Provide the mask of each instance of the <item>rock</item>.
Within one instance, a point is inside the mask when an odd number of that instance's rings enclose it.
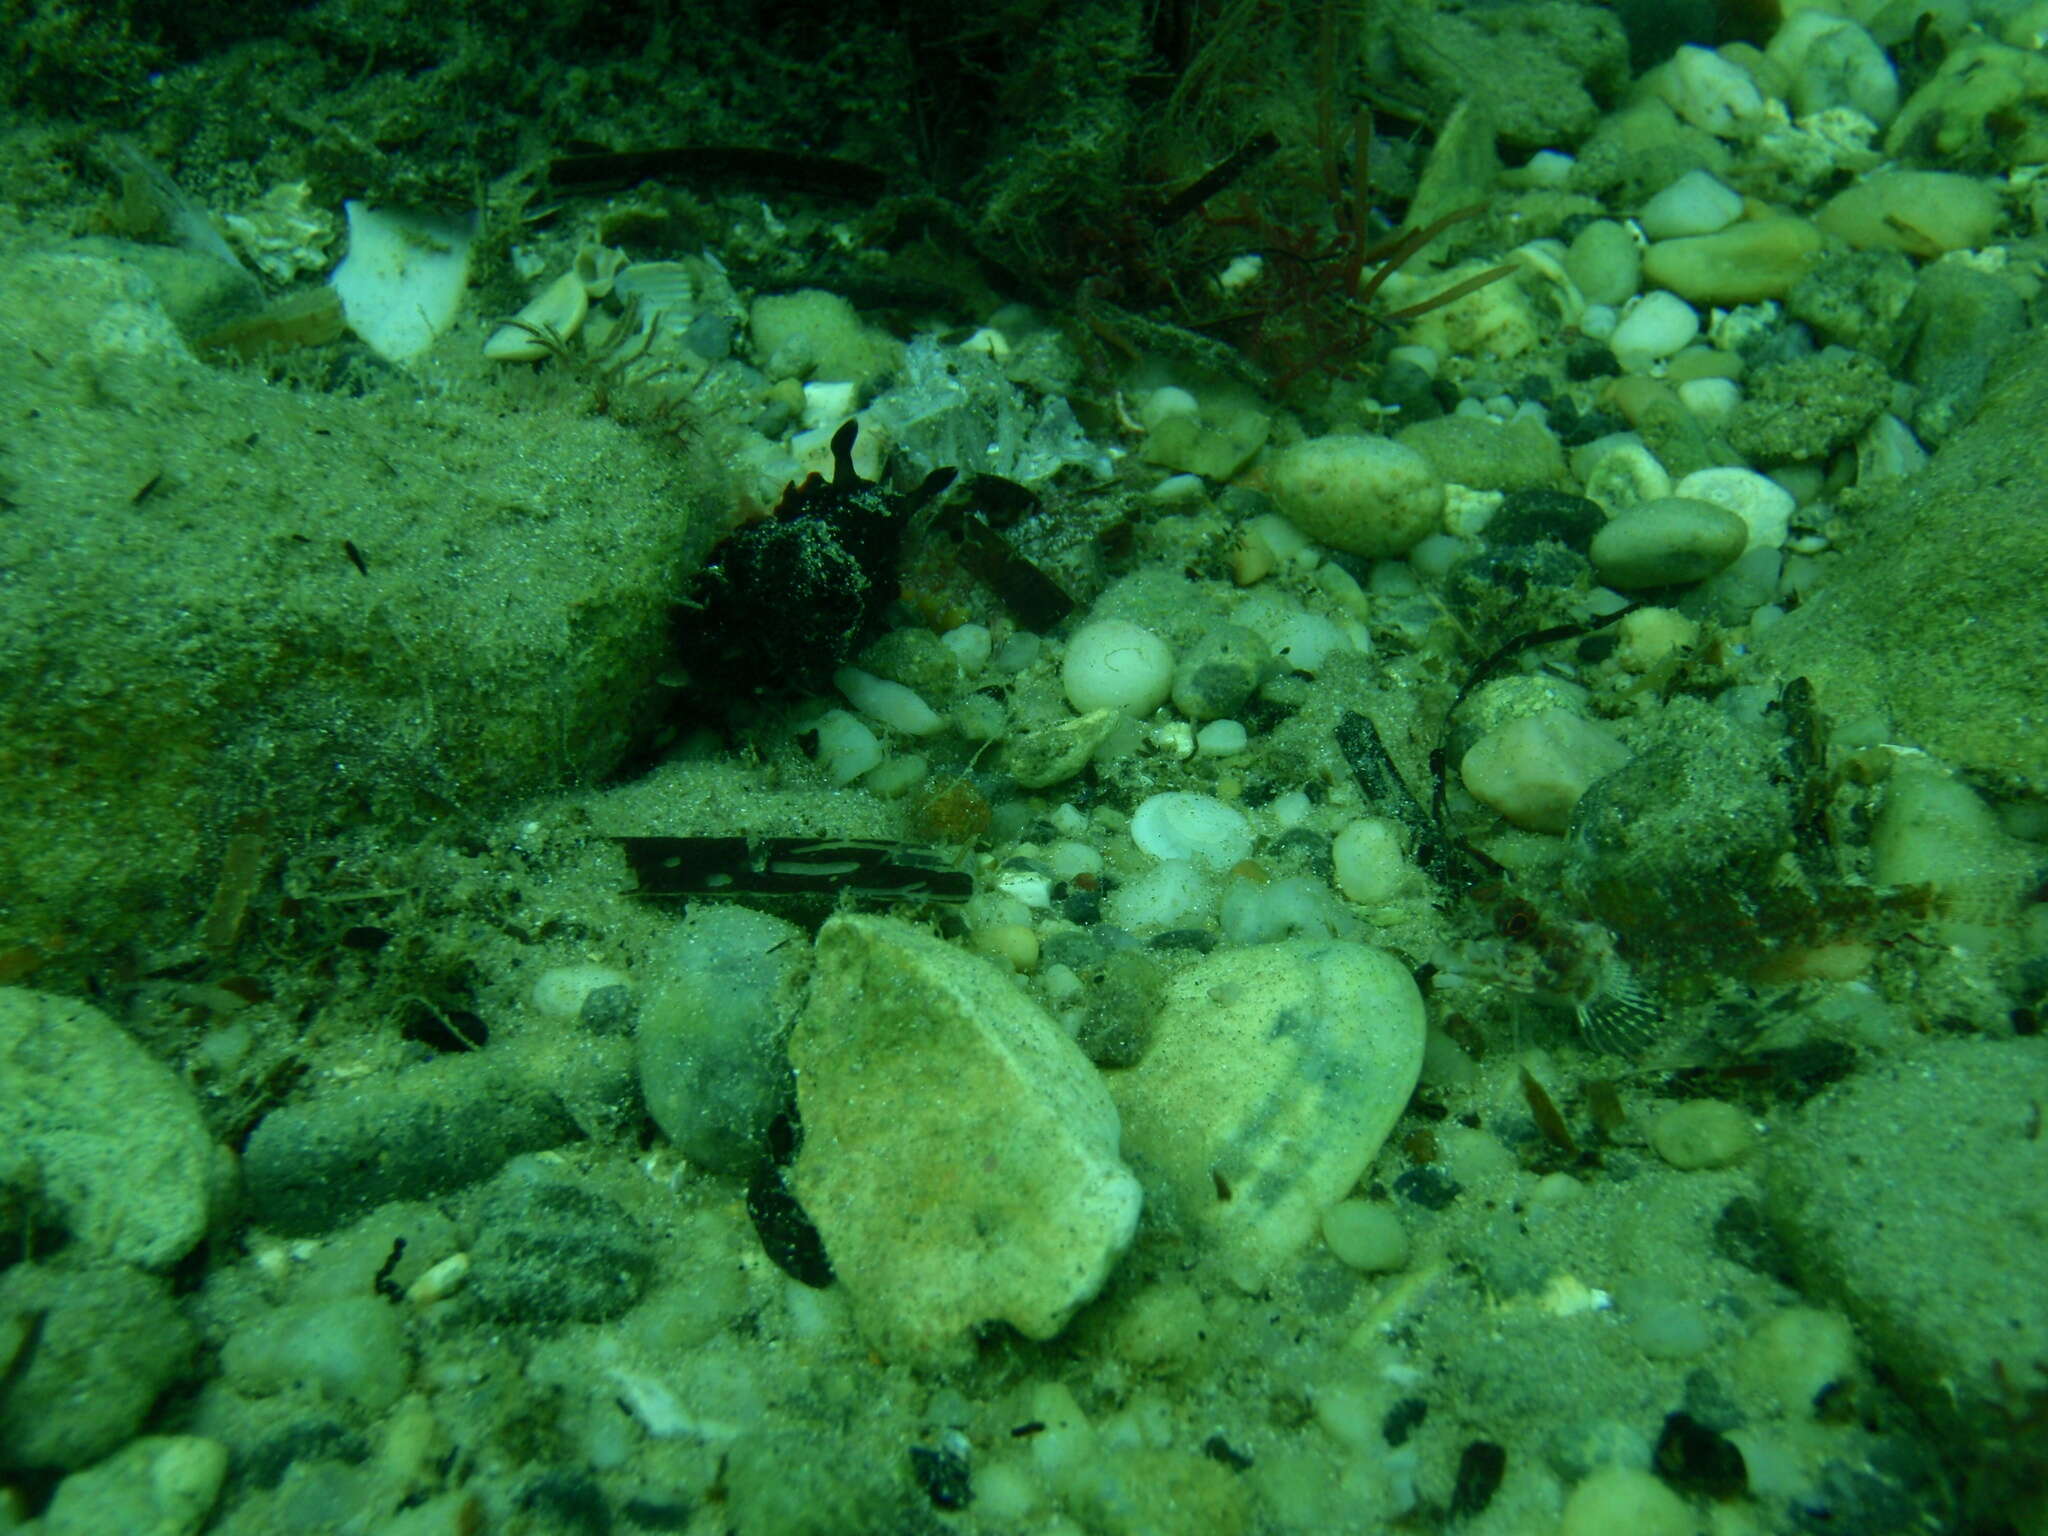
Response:
[[[1337,436],[1305,440],[1281,452],[1267,468],[1267,483],[1276,508],[1299,529],[1330,548],[1372,558],[1402,555],[1438,527],[1445,499],[1444,485],[1421,453],[1398,442],[1377,437]]]
[[[1656,1113],[1648,1129],[1650,1143],[1667,1165],[1689,1171],[1729,1167],[1749,1156],[1759,1140],[1749,1117],[1734,1105],[1721,1101],[1702,1099],[1667,1106]]]
[[[306,1102],[283,1105],[260,1120],[243,1153],[245,1190],[253,1222],[281,1233],[304,1234],[327,1230],[387,1200],[423,1198],[487,1178],[518,1152],[542,1150],[577,1138],[578,1128],[556,1096],[539,1085],[518,1052],[497,1046],[442,1058],[380,1080],[366,1080]],[[585,1038],[583,1055],[595,1056]]]
[[[2026,1465],[2002,1455],[2024,1423],[2014,1415],[2041,1384],[2033,1363],[2048,1360],[2048,1317],[2030,1280],[2048,1271],[2048,1229],[2040,1220],[2040,1191],[2048,1185],[2048,1140],[2027,1133],[2048,1095],[2048,1040],[1973,1038],[1929,1041],[1905,1057],[1859,1073],[1816,1097],[1772,1137],[1764,1166],[1767,1210],[1805,1295],[1842,1307],[1901,1392],[1915,1405],[1959,1479],[1977,1490],[1986,1511],[2010,1512],[2028,1477]],[[2018,1385],[2021,1361],[2032,1378]]]
[[[219,1358],[222,1375],[235,1392],[264,1397],[308,1387],[327,1402],[350,1405],[368,1415],[381,1414],[402,1396],[411,1373],[401,1312],[382,1296],[363,1294],[330,1300],[299,1302],[262,1313],[240,1324],[226,1341]]]
[[[628,1213],[613,1199],[564,1178],[535,1174],[532,1162],[522,1160],[482,1191],[471,1213],[477,1236],[467,1287],[486,1314],[508,1323],[542,1327],[567,1322],[600,1322],[619,1316],[641,1299],[655,1268],[650,1245]]]
[[[1103,708],[1044,727],[1017,732],[1004,743],[1003,768],[1020,787],[1033,789],[1049,787],[1077,775],[1125,717],[1118,709]]]
[[[1914,257],[1929,258],[1954,250],[1978,248],[1988,242],[2001,214],[1997,186],[1989,180],[1958,173],[1892,169],[1863,176],[1831,199],[1814,218],[1821,231],[1839,238],[1855,249],[1895,249]]]
[[[973,1329],[1000,1320],[1032,1338],[1050,1338],[1097,1292],[1134,1233],[1142,1194],[1118,1156],[1118,1115],[1093,1068],[1066,1034],[997,968],[896,919],[840,914],[819,933],[813,994],[790,1039],[804,1140],[791,1172],[795,1194],[820,1235],[864,1335],[885,1356],[927,1365],[971,1359]]]
[[[1727,568],[1744,552],[1751,530],[1739,515],[1721,506],[1691,497],[1667,496],[1629,508],[1603,526],[1591,542],[1591,558],[1601,581],[1625,591],[1702,581]]]
[[[1372,1162],[1417,1083],[1424,1040],[1424,1011],[1418,990],[1402,963],[1383,951],[1345,941],[1300,939],[1215,952],[1187,967],[1169,981],[1143,1061],[1109,1077],[1110,1090],[1123,1114],[1126,1150],[1151,1195],[1210,1250],[1228,1278],[1249,1289],[1261,1285],[1315,1236],[1322,1212],[1348,1194]]]
[[[639,1076],[648,1111],[662,1131],[694,1163],[730,1176],[747,1173],[763,1153],[769,1124],[786,1103],[792,1091],[782,1045],[799,1006],[807,953],[802,930],[784,920],[731,903],[699,903],[680,926],[668,958],[668,970],[652,979],[637,1038]]]
[[[1915,337],[1905,365],[1906,378],[1923,392],[1912,414],[1912,427],[1924,443],[1938,445],[1967,423],[1978,407],[1993,365],[2027,331],[2026,306],[2010,282],[1956,263],[1940,262],[1931,265],[1921,278],[1904,318],[1904,328]]]
[[[160,1280],[128,1267],[83,1268],[23,1262],[0,1274],[0,1359],[7,1359],[5,1392],[0,1394],[0,1470],[77,1469],[98,1461],[130,1438],[160,1395],[184,1375],[197,1341]]]
[[[2035,330],[2001,361],[1975,418],[1946,441],[1925,470],[1874,495],[1856,511],[1857,540],[1844,550],[1828,582],[1757,639],[1758,655],[1778,677],[1808,676],[1831,717],[1889,719],[1890,739],[1911,742],[1984,784],[2021,797],[2048,794],[2048,647],[2041,644],[2040,573],[2048,568],[2048,527],[2029,488],[2048,484],[2048,364],[2048,332]]]
[[[1644,256],[1643,275],[1646,282],[1666,287],[1694,303],[1727,305],[1758,302],[1787,295],[1822,249],[1822,233],[1809,222],[1789,216],[1741,222],[1714,234],[1661,241],[1649,247]]]
[[[59,1485],[41,1524],[42,1536],[103,1536],[116,1531],[142,1536],[192,1536],[204,1526],[219,1495],[228,1465],[228,1448],[218,1441],[196,1436],[146,1436],[134,1440],[100,1464],[68,1477]]]
[[[1065,694],[1077,712],[1084,714],[1107,707],[1141,719],[1167,700],[1174,673],[1174,655],[1166,642],[1140,625],[1124,620],[1108,619],[1085,624],[1068,641],[1061,674]]]
[[[1753,893],[1769,891],[1780,859],[1792,845],[1794,818],[1783,769],[1783,739],[1774,725],[1750,726],[1698,701],[1674,700],[1651,735],[1638,735],[1636,757],[1591,785],[1572,815],[1565,885],[1585,913],[1614,931],[1641,965],[1693,975],[1744,971],[1778,940],[1760,920]]]
[[[1820,461],[1858,436],[1888,407],[1894,384],[1887,371],[1873,356],[1832,347],[1819,355],[1795,359],[1758,370],[1726,425],[1729,444],[1755,462]]]
[[[1200,636],[1181,659],[1174,673],[1171,696],[1175,707],[1190,720],[1201,722],[1219,720],[1234,714],[1263,679],[1271,656],[1264,637],[1245,626],[1225,623],[1211,627]]]
[[[332,826],[338,774],[360,825],[421,827],[445,817],[449,804],[491,808],[566,782],[601,779],[643,733],[649,691],[668,662],[668,610],[680,585],[694,506],[676,496],[673,450],[603,417],[566,417],[545,433],[493,400],[445,394],[432,403],[318,390],[280,390],[250,371],[204,365],[180,341],[139,245],[78,243],[0,257],[0,343],[10,358],[64,357],[65,371],[26,366],[9,374],[13,410],[41,426],[11,459],[0,563],[13,574],[0,622],[11,685],[0,698],[0,740],[61,743],[61,751],[0,753],[0,799],[14,814],[0,849],[0,951],[29,948],[66,987],[113,961],[189,943],[199,910],[220,879],[220,833],[243,812],[264,812],[270,856]],[[346,529],[316,534],[263,517],[222,517],[227,506],[302,506],[347,507]],[[146,487],[148,521],[100,518],[96,509],[130,506]],[[365,628],[369,582],[399,595]]]
[[[35,1195],[53,1205],[73,1240],[93,1255],[150,1269],[166,1269],[188,1253],[206,1231],[215,1188],[225,1177],[225,1158],[207,1136],[195,1098],[184,1082],[99,1011],[74,999],[12,987],[0,991],[0,1062],[5,1062],[9,1088],[0,1097],[0,1143],[15,1175],[23,1161]]]
[[[1656,363],[1669,359],[1691,344],[1700,332],[1700,316],[1690,304],[1672,292],[1653,290],[1644,294],[1626,310],[1608,342],[1621,369],[1631,373],[1646,373]]]
[[[1447,415],[1402,428],[1397,440],[1423,454],[1440,475],[1474,489],[1505,491],[1540,491],[1564,482],[1568,477],[1563,451],[1551,431],[1540,420],[1518,416],[1504,423],[1483,417]]]
[[[1460,776],[1469,793],[1510,822],[1526,830],[1556,834],[1565,832],[1578,801],[1597,780],[1628,762],[1628,749],[1605,727],[1562,709],[1553,708],[1529,717],[1513,720],[1483,735],[1460,760]]]
[[[1747,530],[1743,554],[1760,549],[1776,550],[1784,546],[1797,501],[1783,486],[1756,471],[1738,466],[1715,466],[1690,472],[1674,488],[1674,497],[1710,503],[1738,515]]]

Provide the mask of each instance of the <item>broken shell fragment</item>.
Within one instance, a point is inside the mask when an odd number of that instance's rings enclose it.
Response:
[[[574,267],[556,278],[509,321],[499,327],[484,344],[484,356],[500,362],[526,362],[542,360],[579,330],[589,310],[590,297],[583,278]]]

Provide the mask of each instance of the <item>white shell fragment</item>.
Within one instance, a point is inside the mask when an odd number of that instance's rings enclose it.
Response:
[[[349,232],[349,251],[330,278],[348,324],[360,339],[387,362],[405,362],[421,354],[454,322],[467,287],[470,247],[479,225],[475,214],[455,216],[380,208],[352,200],[345,203]]]
[[[572,268],[556,278],[484,343],[484,356],[498,362],[535,362],[550,354],[549,337],[557,344],[567,341],[580,329],[589,310],[589,292],[582,277]]]

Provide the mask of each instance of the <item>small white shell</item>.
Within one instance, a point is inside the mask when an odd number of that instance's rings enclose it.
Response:
[[[566,342],[580,327],[589,311],[589,296],[582,279],[574,269],[560,275],[519,311],[514,321],[501,326],[486,342],[483,349],[485,357],[502,362],[535,362],[549,355],[551,349],[534,331],[548,333],[558,342]]]

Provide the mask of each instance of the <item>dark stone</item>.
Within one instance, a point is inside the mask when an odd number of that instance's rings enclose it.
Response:
[[[1653,1457],[1656,1473],[1681,1493],[1723,1499],[1738,1497],[1747,1490],[1746,1464],[1739,1448],[1731,1440],[1683,1412],[1668,1414]]]
[[[1255,1463],[1250,1455],[1237,1450],[1220,1434],[1212,1434],[1204,1443],[1202,1448],[1205,1456],[1239,1472],[1249,1469]]]
[[[1423,1399],[1411,1397],[1398,1400],[1385,1416],[1381,1428],[1382,1435],[1389,1446],[1397,1448],[1406,1443],[1412,1434],[1428,1417],[1428,1405]]]
[[[1527,489],[1509,492],[1486,524],[1486,537],[1491,543],[1531,544],[1551,538],[1580,554],[1587,555],[1594,534],[1608,521],[1606,515],[1596,503],[1576,494],[1544,489]]]
[[[749,1178],[746,1194],[747,1211],[767,1255],[782,1271],[815,1290],[829,1287],[836,1277],[817,1229],[786,1186],[781,1168],[772,1161],[763,1161]]]
[[[393,1077],[273,1110],[256,1127],[243,1152],[242,1173],[253,1223],[288,1236],[328,1231],[368,1209],[392,1200],[425,1199],[489,1177],[512,1156],[575,1141],[579,1130],[556,1098],[537,1089],[501,1064],[495,1049],[447,1056]]]
[[[1498,1443],[1486,1440],[1477,1440],[1467,1443],[1461,1453],[1449,1507],[1449,1516],[1453,1521],[1474,1516],[1487,1508],[1503,1480],[1507,1456],[1505,1448]]]
[[[503,1321],[545,1325],[576,1321],[603,1321],[621,1315],[641,1298],[653,1270],[652,1252],[629,1213],[609,1198],[572,1183],[537,1180],[521,1170],[483,1193],[474,1217],[479,1234],[468,1289],[486,1313]]]
[[[935,1507],[944,1510],[958,1510],[966,1507],[973,1498],[969,1466],[964,1456],[950,1449],[913,1445],[908,1451],[913,1477]]]
[[[543,1518],[545,1528],[562,1536],[608,1536],[614,1526],[611,1511],[598,1483],[584,1473],[563,1469],[544,1471],[523,1487],[516,1496],[517,1507]]]
[[[1462,1192],[1462,1186],[1447,1174],[1433,1167],[1423,1166],[1409,1169],[1395,1178],[1392,1186],[1395,1192],[1411,1203],[1433,1211],[1445,1210]]]

